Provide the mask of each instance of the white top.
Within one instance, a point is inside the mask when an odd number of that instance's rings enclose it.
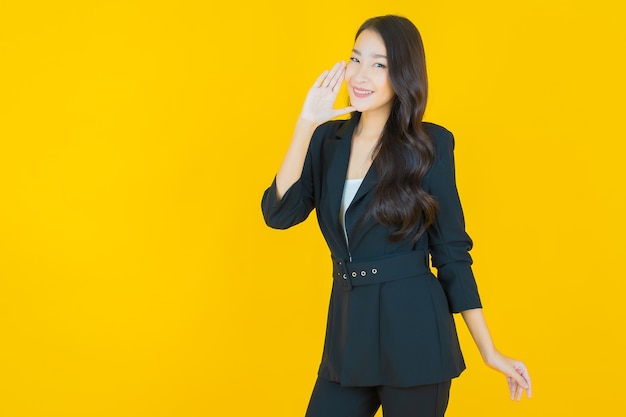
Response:
[[[346,242],[348,242],[347,232],[345,226],[345,214],[348,208],[355,196],[364,178],[360,178],[358,179],[349,179],[345,180],[345,186],[344,184],[342,199],[340,209],[340,223],[344,231]]]

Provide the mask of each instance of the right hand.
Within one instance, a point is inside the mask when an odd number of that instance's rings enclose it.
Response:
[[[520,401],[523,391],[526,390],[526,395],[529,399],[531,396],[531,380],[526,366],[523,362],[506,356],[495,350],[485,361],[487,365],[498,371],[502,372],[506,377],[510,392],[510,399]]]
[[[319,125],[333,118],[355,111],[354,107],[350,106],[339,109],[334,109],[334,105],[337,95],[345,76],[346,66],[345,62],[342,61],[335,64],[331,70],[324,71],[318,78],[308,93],[303,106],[300,116],[302,120]]]

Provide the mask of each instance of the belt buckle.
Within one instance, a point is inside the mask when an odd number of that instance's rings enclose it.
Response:
[[[346,291],[350,291],[352,288],[352,284],[350,275],[347,266],[346,261],[342,260],[334,260],[335,265],[337,272],[337,277],[340,282],[342,286]]]

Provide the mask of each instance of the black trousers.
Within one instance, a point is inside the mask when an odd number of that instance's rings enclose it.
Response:
[[[369,387],[343,387],[337,383],[318,378],[315,385],[305,417],[373,417],[382,404],[384,417],[443,417],[448,404],[451,381],[434,384],[403,388],[383,386]]]

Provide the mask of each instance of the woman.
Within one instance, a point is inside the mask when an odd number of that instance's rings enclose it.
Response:
[[[423,46],[419,32],[408,19],[396,16],[379,16],[368,20],[359,28],[349,63],[341,62],[319,76],[306,98],[289,148],[275,179],[263,196],[262,209],[268,226],[285,229],[303,221],[315,207],[320,227],[332,254],[333,282],[323,357],[306,417],[342,417],[373,416],[381,404],[386,417],[443,416],[448,402],[451,380],[465,369],[452,314],[461,313],[486,364],[507,376],[511,397],[519,400],[524,389],[530,398],[530,379],[524,363],[502,355],[494,346],[483,315],[469,255],[473,243],[465,231],[463,215],[455,183],[452,134],[443,127],[422,121],[427,98],[427,81]],[[352,105],[342,109],[332,107],[344,78]],[[352,112],[350,120],[330,120]],[[429,270],[431,256],[437,277]]]

